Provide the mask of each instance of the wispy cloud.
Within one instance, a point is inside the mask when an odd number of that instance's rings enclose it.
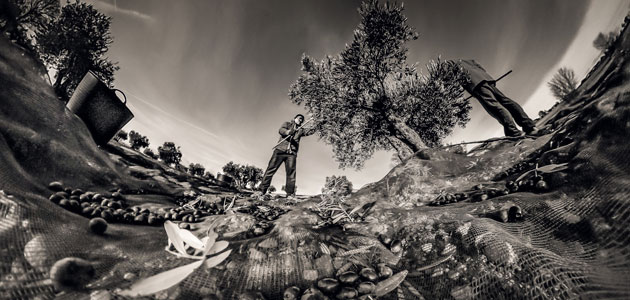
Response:
[[[91,3],[96,8],[103,13],[110,14],[119,14],[138,19],[143,21],[150,22],[156,21],[154,18],[146,14],[142,13],[138,11],[127,9],[117,7],[117,1],[113,0],[113,2],[106,0],[105,1],[99,0],[86,0],[87,3]]]
[[[222,166],[231,161],[242,163],[249,162],[246,158],[251,156],[251,151],[240,142],[235,142],[233,138],[222,136],[196,125],[165,110],[151,102],[125,89],[126,96],[134,98],[127,104],[136,117],[126,126],[126,130],[135,130],[147,135],[151,142],[152,147],[156,148],[164,141],[170,141],[181,147],[183,155],[182,163],[187,164],[193,162],[199,162],[212,172],[220,171]]]

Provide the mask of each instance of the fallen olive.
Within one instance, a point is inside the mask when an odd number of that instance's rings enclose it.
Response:
[[[514,221],[518,221],[522,219],[522,209],[518,206],[511,206],[508,212],[508,220],[513,222]]]
[[[68,199],[63,199],[59,201],[59,205],[63,208],[68,209],[70,205],[70,203]]]
[[[295,286],[293,286],[286,289],[283,294],[283,300],[297,300],[297,299],[299,295],[300,291],[299,287]]]
[[[59,203],[61,200],[65,199],[64,197],[58,194],[54,194],[49,197],[49,199],[50,201],[56,204],[60,204]]]
[[[343,287],[339,293],[336,296],[337,299],[353,299],[357,297],[359,295],[358,294],[357,290],[351,287]]]
[[[70,200],[69,202],[70,208],[74,211],[76,211],[81,207],[79,201],[75,200]]]
[[[137,215],[134,219],[134,222],[138,224],[142,224],[146,223],[146,216],[142,214],[139,214],[141,215]]]
[[[305,291],[300,299],[303,300],[328,300],[328,296],[327,298],[320,290],[315,287],[311,287]]]
[[[57,192],[53,195],[57,195],[65,199],[67,199],[69,196],[69,194],[64,191],[59,191],[61,192]]]
[[[115,192],[113,193],[112,194],[112,198],[119,200],[125,200],[123,195],[119,192]]]
[[[495,214],[495,218],[497,221],[504,222],[504,223],[508,221],[508,211],[505,209],[504,209],[497,211]]]
[[[108,223],[102,218],[96,217],[98,218],[94,218],[89,221],[89,227],[92,232],[100,235],[104,233],[105,233],[106,230],[108,226]]]
[[[360,272],[359,275],[366,280],[371,281],[376,281],[378,278],[378,276],[376,272],[373,268],[365,267],[367,268],[363,268]]]
[[[544,191],[548,189],[548,187],[547,183],[543,180],[536,182],[536,189],[540,191]]]
[[[349,285],[353,285],[357,283],[359,279],[359,275],[352,271],[346,271],[338,276],[339,281],[340,281],[344,284]]]
[[[50,182],[48,186],[49,189],[56,192],[61,191],[63,190],[63,186],[61,182],[57,181],[52,181],[54,182]]]
[[[126,222],[130,223],[134,221],[134,216],[130,213],[125,213],[123,216],[123,220]]]
[[[107,221],[111,221],[113,217],[113,214],[109,211],[106,210],[101,212],[101,218],[105,219]]]
[[[82,210],[82,214],[86,216],[91,216],[92,213],[94,209],[93,207],[84,207]]]
[[[402,244],[400,240],[394,240],[391,245],[390,250],[390,251],[394,253],[398,253],[398,252],[402,251]]]
[[[383,263],[381,263],[377,265],[377,267],[378,277],[381,279],[385,279],[390,277],[393,275],[393,271],[390,267]]]
[[[317,286],[322,292],[330,294],[336,293],[340,286],[339,281],[333,278],[323,278],[317,282]]]
[[[359,294],[369,294],[373,292],[375,288],[375,284],[372,282],[362,282],[358,285],[357,290]]]
[[[91,200],[90,199],[88,195],[89,194],[81,194],[83,195],[79,196],[79,201],[83,202],[87,202]]]
[[[74,257],[66,257],[54,263],[50,270],[50,277],[55,288],[56,289],[61,291],[66,290],[80,290],[95,277],[95,270],[91,263],[83,259]]]

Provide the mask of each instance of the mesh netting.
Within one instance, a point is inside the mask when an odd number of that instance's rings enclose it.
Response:
[[[630,297],[630,201],[630,155],[626,141],[630,133],[630,98],[625,84],[628,74],[625,51],[628,33],[626,25],[616,45],[619,51],[611,51],[574,96],[581,102],[563,103],[538,123],[550,132],[543,137],[487,143],[464,155],[443,150],[424,151],[400,164],[380,181],[361,189],[347,200],[348,207],[376,202],[362,222],[320,228],[318,215],[309,208],[318,200],[314,198],[292,207],[279,202],[264,204],[289,210],[273,221],[270,232],[254,237],[244,235],[228,238],[232,252],[226,261],[212,269],[200,268],[175,287],[147,298],[208,299],[234,299],[246,291],[259,291],[268,299],[282,299],[284,289],[295,284],[303,291],[323,277],[336,277],[340,270],[355,271],[385,263],[395,272],[410,272],[384,299],[605,299]],[[190,190],[200,191],[198,182],[149,162],[138,154],[123,147],[98,149],[80,120],[65,111],[41,77],[37,62],[2,38],[0,62],[0,187],[4,192],[0,194],[0,299],[30,299],[123,298],[115,294],[139,279],[191,262],[164,251],[168,239],[162,227],[111,222],[104,236],[91,233],[88,227],[89,219],[49,201],[48,183],[58,179],[66,186],[106,194],[120,189],[128,195],[128,206],[172,208],[182,204],[181,191]],[[50,280],[50,267],[64,257],[78,257],[89,261],[96,273],[81,289],[61,291]],[[247,212],[230,215],[206,216],[203,222],[194,224],[193,232],[202,238],[211,222],[218,220],[219,233],[249,228],[259,220]],[[518,183],[519,190],[506,190],[506,182],[531,180],[535,166],[554,165],[567,167],[540,173],[548,186]],[[235,193],[209,184],[204,190],[216,199]],[[517,206],[522,210],[522,218],[501,219],[501,213]],[[252,200],[241,195],[236,205],[247,205]]]

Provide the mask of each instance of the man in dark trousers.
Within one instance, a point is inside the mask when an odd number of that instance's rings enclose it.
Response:
[[[273,176],[283,162],[285,163],[286,177],[286,185],[285,190],[288,197],[295,197],[296,167],[297,154],[301,137],[312,135],[316,131],[313,129],[300,128],[304,121],[304,116],[298,113],[292,121],[288,121],[283,123],[279,130],[280,137],[278,146],[274,147],[274,151],[264,175],[260,188],[260,192],[265,195],[272,181]]]
[[[533,120],[529,118],[520,105],[503,94],[496,86],[496,81],[486,71],[483,67],[473,60],[465,60],[461,59],[453,62],[459,64],[468,74],[470,80],[463,88],[480,102],[484,109],[504,127],[504,132],[506,136],[515,137],[522,136],[523,132],[517,128],[516,123],[529,135],[535,135],[539,134],[539,130],[537,129]]]

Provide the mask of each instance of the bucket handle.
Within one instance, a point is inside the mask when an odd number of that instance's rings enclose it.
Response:
[[[123,95],[124,99],[123,103],[126,104],[127,100],[126,95],[121,90],[117,89],[113,89],[111,90],[115,92],[117,91],[121,93]]]

